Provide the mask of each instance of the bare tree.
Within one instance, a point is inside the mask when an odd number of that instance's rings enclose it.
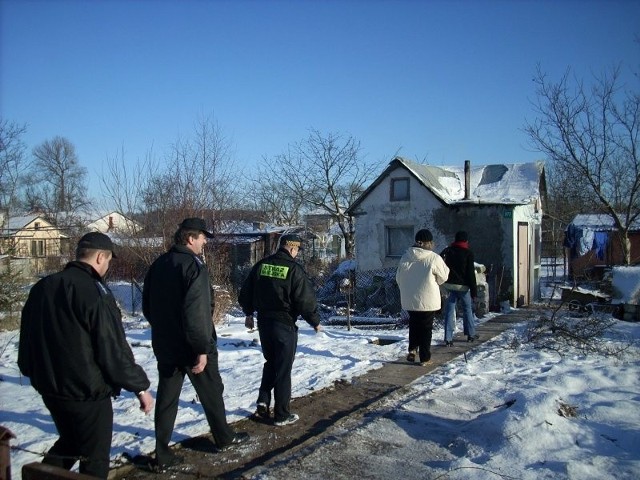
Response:
[[[172,213],[172,223],[175,227],[180,219],[189,216],[199,216],[207,218],[215,225],[217,220],[214,216],[217,211],[232,208],[236,205],[236,173],[231,144],[213,117],[204,117],[197,120],[192,138],[178,139],[170,148],[170,152],[167,157],[166,169],[151,177],[145,189],[145,202],[149,211]]]
[[[13,122],[0,118],[0,209],[9,212],[17,206],[18,202],[18,194],[21,184],[21,180],[27,166],[25,155],[26,146],[22,140],[22,136],[26,131],[26,125],[19,125]]]
[[[280,156],[272,160],[265,158],[258,170],[257,178],[252,179],[252,188],[248,190],[248,197],[247,202],[253,210],[263,212],[271,223],[282,226],[301,224],[302,211],[304,204],[304,199],[296,194],[297,190],[284,182],[278,172]]]
[[[609,73],[595,79],[594,85],[588,89],[581,80],[570,81],[569,71],[556,83],[549,81],[539,67],[534,81],[537,85],[537,102],[535,106],[539,117],[534,122],[526,124],[524,129],[536,149],[545,154],[561,174],[574,180],[571,184],[584,189],[591,207],[612,217],[620,235],[625,262],[630,263],[630,243],[628,235],[629,229],[640,213],[640,93],[621,89],[620,71],[617,67]]]
[[[360,155],[360,142],[352,136],[346,136],[336,133],[323,134],[313,128],[306,139],[290,147],[287,152],[274,158],[271,169],[267,173],[267,184],[278,185],[288,188],[294,198],[298,198],[307,209],[319,209],[334,216],[344,238],[346,257],[351,258],[354,252],[354,227],[353,218],[344,213],[364,190],[375,174],[378,164],[366,162]]]
[[[134,163],[125,161],[125,151],[107,161],[107,171],[102,173],[102,184],[106,199],[123,213],[143,221],[148,228],[130,239],[132,262],[148,266],[161,249],[165,249],[172,243],[174,234],[180,221],[186,217],[199,216],[216,226],[216,212],[235,207],[235,170],[230,143],[211,116],[197,120],[192,137],[178,139],[170,146],[163,161],[158,161],[150,151],[145,158]],[[151,237],[161,239],[162,246],[150,241]],[[214,271],[215,265],[210,265]]]
[[[145,189],[147,189],[150,181],[159,170],[159,166],[153,155],[152,149],[147,153],[144,159],[133,162],[127,162],[123,147],[118,155],[106,159],[105,168],[101,173],[102,194],[105,204],[121,213],[134,221],[139,221],[146,217]],[[118,273],[123,277],[141,278],[150,264],[167,245],[158,245],[149,239],[150,234],[149,230],[139,229],[133,224],[119,232],[119,236],[127,241],[121,242],[122,250],[118,264],[122,270]],[[173,231],[163,231],[161,237],[168,240]]]
[[[80,165],[74,146],[69,140],[63,137],[57,136],[51,140],[47,140],[33,149],[34,160],[30,169],[30,176],[33,182],[27,191],[27,201],[30,206],[44,212],[49,216],[55,219],[59,213],[69,214],[77,211],[82,207],[88,204],[86,180],[87,170]]]

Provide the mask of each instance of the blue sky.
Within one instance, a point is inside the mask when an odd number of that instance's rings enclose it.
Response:
[[[57,135],[67,137],[76,147],[81,164],[88,168],[92,195],[97,195],[102,162],[124,150],[126,160],[133,163],[151,151],[161,158],[171,143],[191,133],[198,118],[213,116],[233,145],[238,165],[250,172],[263,157],[272,157],[308,135],[309,129],[352,135],[362,143],[362,153],[371,160],[388,162],[397,151],[405,157],[438,165],[461,165],[466,158],[475,164],[516,163],[541,159],[540,154],[530,151],[526,135],[520,129],[535,115],[530,102],[536,97],[532,79],[538,63],[555,80],[569,67],[586,79],[622,62],[626,80],[638,92],[638,80],[630,72],[640,70],[640,1],[402,1],[302,1],[105,0],[99,1],[47,0],[0,0],[0,113],[4,119],[28,125],[25,140],[29,149]]]

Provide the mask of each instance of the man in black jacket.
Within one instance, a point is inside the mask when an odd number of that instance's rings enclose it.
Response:
[[[59,434],[59,438],[44,458],[43,463],[69,469],[80,459],[79,472],[101,478],[108,478],[113,415],[111,398],[119,395],[121,388],[137,394],[141,410],[148,414],[153,406],[153,399],[147,391],[150,383],[144,370],[136,364],[121,323],[121,313],[112,294],[103,279],[115,254],[113,244],[108,236],[95,231],[83,236],[78,243],[75,261],[70,261],[62,271],[44,278],[32,287],[22,312],[18,361],[20,371],[31,380],[32,386],[42,395],[44,403],[50,412]]]
[[[204,220],[199,218],[187,218],[180,225],[174,237],[174,244],[171,249],[153,262],[144,280],[143,295],[143,313],[151,325],[153,350],[158,362],[159,380],[155,413],[156,453],[157,468],[161,470],[180,463],[182,459],[171,452],[169,445],[177,413],[180,394],[186,374],[189,378],[200,399],[217,447],[222,450],[247,440],[249,436],[245,433],[235,433],[227,423],[223,394],[224,387],[218,368],[217,337],[212,318],[211,288],[208,270],[200,257],[208,239],[214,237],[206,228]]]
[[[297,347],[297,329],[296,320],[300,314],[317,332],[321,329],[315,294],[310,281],[302,266],[296,262],[295,258],[302,247],[302,239],[297,235],[290,234],[282,236],[279,250],[274,254],[257,262],[244,282],[239,295],[239,302],[246,316],[245,325],[249,328],[254,328],[253,314],[257,311],[258,327],[262,349],[265,360],[257,403],[256,418],[267,419],[270,415],[271,391],[274,390],[274,425],[281,426],[290,424],[300,419],[298,415],[290,412],[291,382],[292,367]]]
[[[457,300],[461,300],[463,305],[463,329],[468,341],[471,342],[479,338],[475,331],[475,317],[471,307],[477,296],[477,286],[475,274],[474,255],[469,247],[467,231],[458,231],[455,235],[455,241],[442,251],[441,255],[450,270],[448,280],[442,285],[449,293],[444,312],[445,320],[445,345],[453,346],[453,332],[455,325],[455,311]]]

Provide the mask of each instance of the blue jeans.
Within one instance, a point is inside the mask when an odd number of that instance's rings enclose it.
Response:
[[[472,311],[472,301],[470,291],[457,291],[451,290],[445,306],[445,341],[448,342],[452,341],[453,333],[455,326],[455,311],[457,300],[460,299],[463,304],[463,321],[464,335],[471,336],[475,335],[475,324],[474,315]]]

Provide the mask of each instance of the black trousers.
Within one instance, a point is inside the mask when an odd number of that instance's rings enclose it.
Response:
[[[223,397],[224,386],[219,372],[218,361],[218,352],[208,354],[206,368],[199,374],[191,373],[191,366],[179,366],[168,364],[158,363],[159,378],[154,418],[156,439],[156,457],[159,463],[166,463],[172,455],[169,446],[174,427],[178,409],[180,395],[184,381],[184,376],[188,376],[199,398],[216,444],[219,447],[229,444],[233,440],[234,432],[227,423],[225,407]]]
[[[430,347],[432,339],[432,333],[435,311],[408,311],[409,317],[409,351],[418,350],[420,361],[423,362],[427,361],[431,358]]]
[[[271,391],[274,391],[274,417],[275,421],[283,420],[289,417],[290,413],[291,385],[291,373],[298,342],[297,326],[286,324],[282,322],[259,318],[258,326],[263,355],[265,359],[257,403],[265,403],[268,407],[271,403]]]
[[[108,475],[113,424],[113,413],[111,399],[107,398],[99,400],[85,401],[64,400],[48,397],[43,397],[44,403],[51,415],[58,431],[59,437],[43,459],[43,463],[70,470],[80,459],[79,473],[106,479]]]

